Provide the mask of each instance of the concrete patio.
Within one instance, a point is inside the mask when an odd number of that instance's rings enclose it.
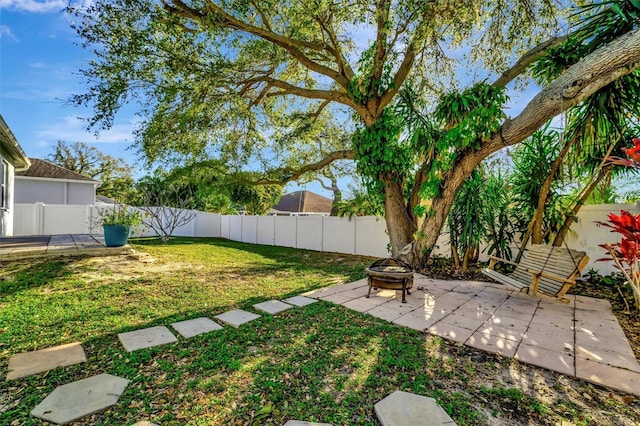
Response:
[[[366,298],[368,287],[366,279],[347,284],[311,291],[305,295],[342,305],[353,310],[366,313],[393,323],[470,346],[601,385],[623,392],[640,396],[640,367],[624,333],[606,300],[569,295],[570,303],[566,304],[550,298],[519,293],[498,284],[481,282],[433,280],[415,273],[413,288],[404,305],[399,292],[388,290],[373,291],[370,298]]]
[[[59,235],[36,236],[14,237],[6,237],[0,238],[0,261],[29,258],[52,256],[102,256],[126,254],[133,253],[133,249],[128,245],[120,247],[106,247],[104,241],[104,237],[87,234],[63,234]]]

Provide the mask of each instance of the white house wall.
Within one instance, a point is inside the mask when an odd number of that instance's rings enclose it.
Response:
[[[32,203],[41,202],[47,204],[66,204],[65,199],[65,185],[61,182],[49,182],[37,180],[24,180],[20,179],[15,183],[17,194],[15,201],[17,203]]]
[[[79,183],[71,182],[67,182],[67,204],[82,205],[91,204],[95,204],[95,192],[96,190],[94,184]]]
[[[15,181],[16,203],[34,203],[39,202],[47,204],[66,205],[86,205],[95,203],[95,188],[93,183],[79,183],[59,180],[18,177]]]

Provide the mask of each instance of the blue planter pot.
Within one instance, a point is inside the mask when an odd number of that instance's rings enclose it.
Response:
[[[108,247],[119,247],[125,245],[129,236],[130,230],[130,226],[118,225],[103,225],[105,244]]]

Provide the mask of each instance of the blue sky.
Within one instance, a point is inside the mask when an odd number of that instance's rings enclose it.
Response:
[[[82,93],[84,85],[77,70],[91,59],[91,53],[78,46],[79,39],[70,27],[71,18],[63,12],[69,0],[0,0],[0,112],[29,157],[45,158],[51,153],[58,140],[69,142],[81,141],[97,147],[101,152],[122,158],[134,167],[137,179],[148,173],[138,162],[134,150],[128,149],[134,138],[132,133],[135,126],[135,111],[130,109],[119,113],[111,130],[101,132],[97,138],[92,132],[87,132],[80,118],[91,116],[91,110],[64,104],[73,93]],[[314,182],[301,187],[291,184],[286,187],[286,192],[301,189],[308,189],[330,197],[331,193]],[[78,3],[91,0],[74,0],[74,4]]]
[[[101,152],[121,158],[134,167],[136,179],[148,173],[137,160],[134,150],[130,149],[136,120],[135,110],[124,110],[119,113],[111,130],[101,132],[97,138],[92,132],[87,132],[80,118],[91,116],[91,110],[64,104],[72,94],[82,93],[84,85],[78,73],[79,68],[91,59],[91,53],[78,45],[79,39],[70,27],[71,18],[63,12],[69,0],[0,0],[0,112],[29,157],[45,158],[51,153],[58,140],[69,142],[81,141],[96,146]],[[302,189],[308,189],[330,197],[331,193],[314,182],[302,187],[291,184],[286,187],[286,192]],[[73,0],[76,4],[92,0]]]
[[[82,92],[83,86],[77,71],[90,57],[90,53],[75,44],[78,40],[70,25],[70,18],[63,12],[68,0],[0,0],[0,112],[29,157],[46,158],[59,139],[69,142],[81,141],[92,144],[101,151],[124,159],[131,164],[136,160],[133,152],[126,150],[133,138],[132,133],[134,117],[131,111],[120,114],[113,128],[100,134],[98,138],[85,130],[79,117],[90,116],[89,110],[64,104],[71,94]]]

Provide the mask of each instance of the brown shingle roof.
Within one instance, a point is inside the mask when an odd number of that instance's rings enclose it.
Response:
[[[14,135],[4,120],[4,119],[0,113],[0,145],[4,151],[5,149],[9,157],[13,159],[14,166],[18,169],[25,169],[29,167],[30,163],[24,151],[16,139]]]
[[[15,175],[17,176],[59,179],[84,181],[97,183],[97,181],[88,177],[61,167],[45,160],[30,158],[31,166],[26,171],[16,172]]]
[[[333,201],[329,198],[320,195],[310,191],[302,190],[283,195],[277,205],[272,208],[279,211],[298,212],[330,213],[331,211]]]

